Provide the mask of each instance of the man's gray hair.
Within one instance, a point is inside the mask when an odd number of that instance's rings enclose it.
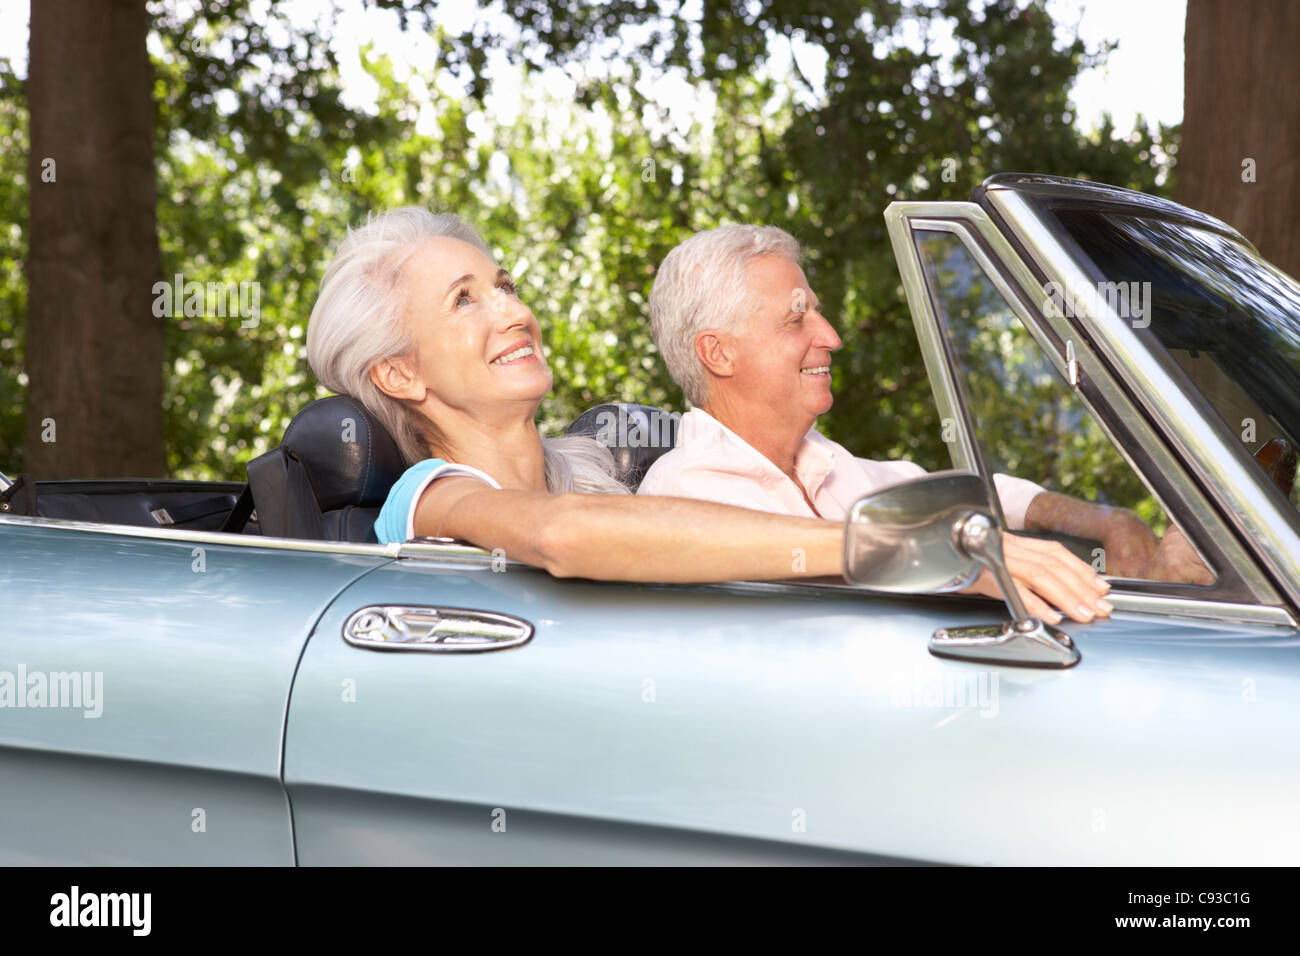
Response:
[[[746,268],[754,259],[764,256],[780,256],[799,264],[802,255],[798,242],[786,232],[774,226],[729,225],[698,233],[672,249],[660,266],[652,288],[649,303],[653,337],[669,371],[692,405],[701,406],[707,399],[709,383],[707,372],[695,353],[694,341],[698,333],[707,329],[734,330],[737,322],[750,316],[760,305],[747,280]]]

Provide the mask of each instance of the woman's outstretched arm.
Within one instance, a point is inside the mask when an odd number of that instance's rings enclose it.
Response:
[[[502,548],[507,557],[540,567],[557,576],[629,581],[710,582],[841,575],[843,526],[836,522],[784,516],[683,498],[611,495],[551,494],[542,492],[489,489],[476,479],[452,477],[431,484],[420,498],[415,515],[415,534],[456,537],[487,549]]]
[[[542,568],[556,576],[611,580],[702,583],[738,580],[769,580],[842,575],[843,526],[837,522],[772,514],[698,500],[668,497],[566,494],[494,489],[471,477],[449,477],[430,484],[419,499],[414,522],[416,535],[456,537],[489,550],[501,548],[509,558]],[[1009,568],[1030,610],[1060,620],[1046,605],[1059,607],[1075,620],[1084,621],[1109,614],[1109,606],[1098,603],[1109,586],[1086,565],[1058,544],[1004,535],[1004,550]],[[975,591],[998,596],[990,580]]]

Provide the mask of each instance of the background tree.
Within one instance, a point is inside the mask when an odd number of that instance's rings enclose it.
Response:
[[[150,289],[161,273],[155,218],[152,79],[146,44],[148,17],[140,3],[55,0],[32,5],[27,100],[31,120],[26,182],[29,188],[29,236],[26,359],[28,379],[26,438],[27,468],[41,477],[158,476],[164,472],[162,377],[164,325],[150,310]]]
[[[1300,112],[1300,64],[1295,53],[1300,42],[1300,5],[1288,0],[1259,0],[1245,5],[1224,0],[1188,0],[1185,36],[1184,118],[1176,199],[1219,218],[1241,231],[1265,257],[1293,276],[1300,275],[1300,233],[1295,229],[1293,212],[1300,206],[1300,125],[1293,121]]]

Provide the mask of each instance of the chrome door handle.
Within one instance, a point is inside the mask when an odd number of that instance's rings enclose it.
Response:
[[[361,608],[349,617],[343,627],[342,636],[349,644],[366,649],[458,653],[503,650],[521,646],[529,641],[535,632],[531,623],[513,616],[491,612],[447,607],[374,605]]]

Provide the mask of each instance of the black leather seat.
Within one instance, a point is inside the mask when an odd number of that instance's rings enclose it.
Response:
[[[331,396],[312,403],[295,416],[278,447],[248,463],[248,489],[223,530],[242,531],[252,508],[256,507],[261,533],[268,536],[376,543],[373,525],[388,494],[405,467],[395,442],[354,398]],[[620,480],[634,491],[653,462],[675,445],[679,416],[654,407],[610,402],[588,410],[567,429],[565,434],[589,436],[611,448]]]
[[[609,448],[613,454],[619,479],[634,492],[651,466],[661,456],[675,446],[680,416],[655,407],[621,403],[606,403],[590,409],[573,422],[565,432],[569,435],[588,435]]]
[[[356,400],[345,396],[332,396],[313,402],[294,417],[279,447],[249,462],[247,468],[252,504],[257,509],[262,535],[356,542],[377,542],[373,525],[391,488],[404,470],[403,460],[393,439]]]

